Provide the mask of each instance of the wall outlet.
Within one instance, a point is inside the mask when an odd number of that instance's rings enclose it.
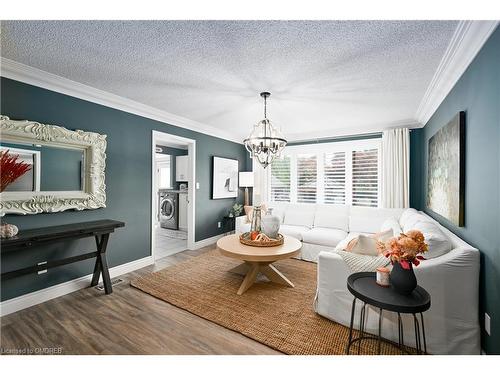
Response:
[[[485,314],[484,323],[484,327],[487,334],[490,335],[491,335],[491,324],[490,317],[486,312]]]
[[[217,223],[219,229],[220,227],[221,229],[221,222],[220,221]]]
[[[38,271],[37,274],[40,274],[47,273],[47,269],[45,269]],[[45,261],[37,263],[37,265],[42,265],[47,264],[47,261]]]
[[[200,185],[199,182],[196,182],[196,188],[197,190],[200,189]]]

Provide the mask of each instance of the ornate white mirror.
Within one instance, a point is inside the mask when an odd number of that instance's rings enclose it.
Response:
[[[57,212],[72,209],[79,210],[105,207],[106,198],[105,181],[106,135],[78,130],[72,131],[60,126],[41,124],[37,122],[12,120],[5,116],[0,116],[0,151],[9,155],[29,166],[29,170],[5,188],[0,194],[0,215],[11,214],[33,214],[45,212]]]

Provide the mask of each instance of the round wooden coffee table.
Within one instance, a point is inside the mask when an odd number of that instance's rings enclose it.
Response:
[[[264,274],[270,281],[287,286],[294,287],[293,283],[284,276],[272,263],[279,260],[290,258],[299,254],[302,244],[300,241],[292,237],[284,236],[284,242],[281,246],[267,247],[256,247],[245,245],[239,242],[239,234],[234,234],[223,237],[217,241],[217,247],[222,254],[229,257],[245,262],[229,271],[240,274],[246,275],[237,293],[239,295],[243,294],[255,281],[259,273]]]

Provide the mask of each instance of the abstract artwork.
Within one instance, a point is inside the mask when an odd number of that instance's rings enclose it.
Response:
[[[428,146],[428,170],[426,207],[447,219],[457,226],[464,226],[464,196],[465,174],[465,112],[459,112],[450,122],[430,138]]]
[[[238,172],[239,168],[238,164],[238,160],[223,158],[213,156],[213,180],[212,199],[234,198],[238,196]]]

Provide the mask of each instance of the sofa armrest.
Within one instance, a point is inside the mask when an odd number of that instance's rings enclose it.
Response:
[[[244,215],[235,218],[235,232],[238,233],[242,233],[242,227],[244,224],[248,224],[248,220],[246,215]]]
[[[326,251],[319,252],[317,271],[317,292],[315,304],[315,311],[319,314],[342,324],[348,324],[347,317],[341,312],[346,309],[349,310],[353,298],[347,289],[347,278],[352,272],[344,261],[341,256],[335,253]]]

